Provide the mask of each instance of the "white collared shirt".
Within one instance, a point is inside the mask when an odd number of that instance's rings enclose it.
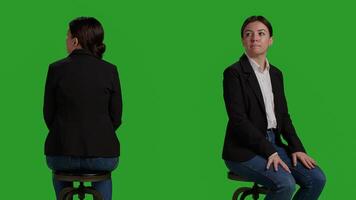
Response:
[[[266,112],[268,127],[266,128],[275,128],[277,127],[277,123],[274,110],[274,100],[271,81],[269,72],[270,66],[268,61],[266,57],[266,68],[263,70],[261,66],[255,61],[251,58],[245,53],[254,71],[258,81],[262,94]]]

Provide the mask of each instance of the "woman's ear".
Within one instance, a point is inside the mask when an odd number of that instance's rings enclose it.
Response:
[[[73,47],[74,46],[76,47],[80,45],[79,44],[78,38],[74,37],[72,40]]]
[[[273,39],[274,38],[270,37],[269,41],[269,45],[270,47],[273,43]]]

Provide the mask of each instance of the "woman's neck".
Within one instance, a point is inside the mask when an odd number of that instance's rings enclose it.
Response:
[[[247,55],[252,59],[264,70],[266,66],[266,56],[264,53],[263,55],[259,55],[253,56]]]

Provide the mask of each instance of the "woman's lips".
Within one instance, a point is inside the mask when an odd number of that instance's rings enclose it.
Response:
[[[262,46],[259,45],[251,45],[251,48],[258,48]]]

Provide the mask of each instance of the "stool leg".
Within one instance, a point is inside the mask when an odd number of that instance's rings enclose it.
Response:
[[[252,194],[253,200],[258,200],[259,198],[259,194],[258,193],[254,193]]]
[[[252,190],[251,189],[244,192],[243,193],[241,196],[240,200],[244,200],[247,196],[253,194]]]
[[[84,190],[85,193],[91,194],[93,195],[93,199],[96,200],[104,200],[101,194],[96,190],[95,189],[94,187],[86,187]]]
[[[238,200],[238,198],[240,194],[245,192],[251,189],[252,188],[246,187],[242,187],[237,189],[236,190],[233,195],[232,200]]]
[[[73,200],[73,197],[76,192],[76,189],[69,191],[65,197],[65,199],[63,200]]]
[[[84,183],[82,182],[80,182],[80,184],[78,188],[78,196],[80,200],[84,200],[85,198],[85,190]]]
[[[72,187],[68,187],[64,188],[60,191],[59,198],[61,200],[65,200],[68,194],[74,190],[76,190]]]
[[[260,187],[259,187],[257,183],[254,183],[254,185],[252,189],[252,196],[254,200],[258,200],[260,191],[259,190]]]

